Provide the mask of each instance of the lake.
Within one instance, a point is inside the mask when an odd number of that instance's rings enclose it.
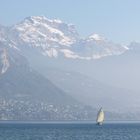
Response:
[[[105,125],[99,126],[94,123],[85,123],[87,122],[82,123],[68,122],[70,123],[62,122],[58,123],[54,122],[46,123],[39,123],[30,122],[32,123],[25,122],[27,123],[21,122],[22,123],[13,122],[1,123],[3,122],[0,123],[0,140],[140,140],[140,123],[106,123],[104,124]]]

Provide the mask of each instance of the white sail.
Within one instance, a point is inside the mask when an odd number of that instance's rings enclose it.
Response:
[[[103,123],[104,119],[104,112],[102,108],[101,108],[98,113],[96,123],[97,121],[97,124],[101,125]]]

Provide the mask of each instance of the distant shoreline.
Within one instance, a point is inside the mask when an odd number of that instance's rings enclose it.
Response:
[[[96,121],[87,120],[79,121],[44,121],[46,120],[40,121],[36,121],[32,120],[34,121],[30,120],[29,121],[25,120],[27,121],[22,120],[24,121],[19,120],[21,121],[17,120],[0,120],[0,124],[49,124],[49,125],[53,124],[51,125],[56,124],[96,124]],[[114,121],[110,120],[106,120],[108,121],[104,121],[104,124],[123,124],[136,123],[140,124],[140,120],[112,120]]]

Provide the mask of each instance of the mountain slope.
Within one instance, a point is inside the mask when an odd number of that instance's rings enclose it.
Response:
[[[31,98],[33,98],[30,96],[36,96],[38,97],[37,100],[39,99],[43,99],[49,102],[48,98],[49,99],[54,102],[58,101],[60,104],[63,97],[68,104],[68,100],[64,98],[67,97],[61,90],[56,87],[48,80],[30,68],[27,61],[26,60],[23,56],[19,54],[17,50],[14,50],[5,46],[3,48],[3,45],[0,49],[1,49],[1,64],[0,62],[1,69],[0,82],[1,96],[4,92],[5,97],[11,95],[11,97],[13,96],[17,96],[16,94],[23,96],[25,95]],[[45,99],[43,98],[48,97]]]
[[[74,72],[63,70],[52,68],[46,68],[40,67],[36,67],[36,70],[40,71],[43,75],[52,81],[56,85],[68,94],[74,97],[81,102],[99,109],[100,106],[102,106],[107,109],[106,110],[122,112],[127,112],[131,109],[136,107],[139,102],[138,95],[138,93],[133,91],[121,88],[117,88],[104,83],[98,81],[91,77],[89,77],[85,75],[78,72]],[[128,104],[131,102],[133,104]],[[114,109],[115,107],[115,111]]]
[[[87,107],[82,104],[78,102],[70,96],[66,94],[61,90],[58,88],[48,80],[38,73],[31,68],[28,63],[26,59],[20,54],[18,50],[9,47],[2,44],[0,46],[0,72],[1,70],[0,79],[0,106],[1,104],[0,113],[0,119],[21,120],[64,120],[75,119],[73,120],[82,119],[89,119],[94,116],[95,116],[95,112],[94,109],[89,111]]]

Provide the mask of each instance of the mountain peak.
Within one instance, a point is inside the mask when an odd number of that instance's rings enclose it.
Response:
[[[53,46],[69,46],[75,42],[79,36],[74,26],[70,24],[67,24],[58,19],[51,20],[43,16],[31,16],[26,18],[21,22],[12,27],[12,31],[19,36],[20,40],[19,42],[23,44],[24,43],[31,45],[29,46],[41,47],[46,50],[48,47]]]
[[[30,17],[26,17],[24,21],[28,21],[37,22],[43,22],[56,23],[60,24],[63,23],[60,19],[53,19],[53,20],[48,18],[44,16],[28,16]]]

